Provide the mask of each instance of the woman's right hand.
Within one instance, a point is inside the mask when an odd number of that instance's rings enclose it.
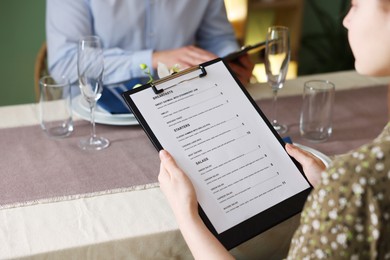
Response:
[[[158,178],[160,185],[162,191],[166,197],[177,219],[179,220],[184,217],[184,218],[188,218],[189,215],[194,216],[198,216],[198,205],[195,190],[193,185],[187,175],[177,165],[175,161],[171,155],[165,150],[161,150],[159,154],[161,162],[160,166],[160,170]]]
[[[161,150],[159,154],[161,162],[160,167],[160,172],[158,177],[161,189],[165,195],[174,213],[183,236],[189,247],[195,259],[213,259],[217,260],[221,259],[225,260],[234,259],[226,249],[208,229],[198,214],[198,207],[195,189],[187,175],[179,168],[171,155],[166,150]]]

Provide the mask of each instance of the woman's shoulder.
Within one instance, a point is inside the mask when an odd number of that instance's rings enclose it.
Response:
[[[390,134],[382,133],[379,137],[371,142],[356,149],[347,154],[340,156],[333,161],[332,165],[327,171],[323,173],[321,183],[316,189],[313,196],[327,193],[327,197],[339,201],[344,201],[346,207],[350,201],[356,201],[361,203],[364,198],[373,198],[378,200],[382,206],[390,204],[390,192],[388,188],[390,185]]]
[[[358,197],[360,201],[369,191],[373,197],[383,198],[390,197],[389,191],[387,191],[390,184],[390,125],[389,123],[380,136],[371,142],[356,149],[344,155],[336,157],[329,169],[322,173],[320,185],[316,188],[309,200],[325,195],[329,199],[340,200],[346,202]]]
[[[293,257],[300,256],[314,255],[314,253],[331,258],[341,257],[347,253],[370,257],[370,255],[382,255],[387,252],[388,232],[379,228],[385,223],[388,223],[390,208],[390,162],[390,140],[375,141],[371,143],[361,147],[344,156],[339,157],[327,171],[323,173],[321,182],[309,196],[301,215],[301,224],[294,236],[289,254]],[[377,249],[371,251],[366,248],[375,248],[375,245],[382,245]]]
[[[344,155],[336,157],[331,167],[328,172],[332,174],[336,172],[343,172],[345,171],[349,173],[346,177],[350,179],[352,174],[356,174],[356,176],[369,175],[371,176],[373,172],[380,174],[388,174],[390,170],[390,121],[379,136],[371,142],[364,145]],[[388,177],[390,178],[390,174]]]
[[[384,178],[384,181],[390,181],[390,134],[384,135],[382,135],[370,143],[366,144],[342,156],[337,157],[333,162],[332,165],[324,175],[325,182],[339,177],[349,182],[353,179],[358,179],[363,180],[367,178],[371,180],[369,184],[374,182],[373,179]]]

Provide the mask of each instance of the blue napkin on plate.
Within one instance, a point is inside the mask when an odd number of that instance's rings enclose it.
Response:
[[[146,84],[149,78],[144,77],[142,78],[134,78],[124,82],[113,84],[103,86],[103,90],[102,95],[98,101],[97,104],[102,108],[108,112],[112,114],[123,114],[132,113],[127,105],[123,99],[121,95],[124,92],[133,88],[137,84]]]
[[[291,138],[288,136],[283,138],[282,138],[285,143],[289,143],[292,144],[293,143]]]

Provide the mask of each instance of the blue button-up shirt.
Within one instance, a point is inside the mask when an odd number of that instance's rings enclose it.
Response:
[[[219,56],[223,56],[238,49],[232,26],[227,19],[223,0],[47,0],[46,13],[46,34],[48,49],[48,57],[49,69],[52,75],[63,75],[68,77],[72,83],[77,81],[77,53],[78,41],[82,36],[91,35],[98,35],[102,40],[105,62],[104,83],[107,84],[125,81],[131,78],[145,76],[139,68],[139,64],[144,63],[152,68],[152,55],[153,51],[172,49],[194,44]]]

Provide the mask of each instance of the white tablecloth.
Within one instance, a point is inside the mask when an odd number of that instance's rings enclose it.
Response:
[[[0,210],[0,259],[5,259],[26,257],[34,259],[193,259],[181,236],[171,211],[158,187],[144,190],[105,195],[88,198]],[[298,218],[296,217],[287,221],[232,250],[233,254],[240,259],[278,259],[285,254],[289,244],[289,239],[298,224]],[[390,78],[371,78],[360,76],[349,70],[348,72],[334,73],[303,77],[286,82],[285,88],[280,91],[280,95],[293,95],[302,93],[303,82],[310,79],[327,79],[334,82],[337,90],[358,87],[368,86],[388,82]],[[37,108],[35,104],[20,105],[0,107],[0,128],[38,124]],[[260,99],[270,97],[272,93],[266,84],[255,84],[248,87],[249,92],[256,99]]]

